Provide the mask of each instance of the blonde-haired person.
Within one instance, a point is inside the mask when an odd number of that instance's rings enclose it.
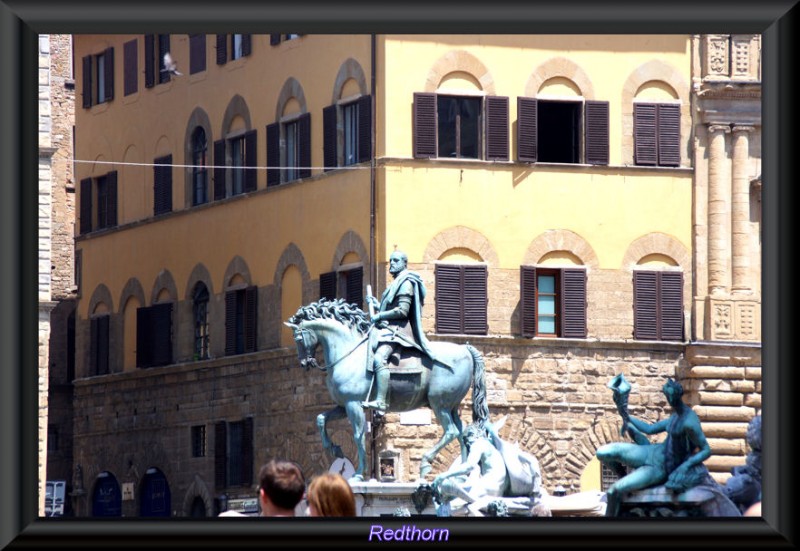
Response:
[[[349,484],[345,478],[338,474],[332,473],[325,473],[314,478],[308,487],[307,496],[310,516],[341,517],[351,517],[356,515],[355,497]]]

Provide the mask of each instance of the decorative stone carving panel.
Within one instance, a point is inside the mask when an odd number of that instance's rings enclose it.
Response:
[[[724,78],[729,76],[729,35],[706,35],[705,42],[703,65],[703,69],[704,77],[718,78]]]

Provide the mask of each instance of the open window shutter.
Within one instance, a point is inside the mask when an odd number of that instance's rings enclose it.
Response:
[[[242,485],[253,485],[254,440],[254,422],[252,417],[248,417],[243,420],[243,426],[241,458],[241,466],[242,468],[241,477]]]
[[[462,267],[440,264],[435,267],[436,293],[436,332],[443,334],[461,333],[463,329],[462,294]]]
[[[81,180],[80,185],[80,234],[90,233],[92,229],[92,178],[86,178]]]
[[[107,174],[107,214],[108,226],[112,227],[118,225],[117,212],[117,203],[118,195],[117,191],[118,183],[118,171],[112,171]]]
[[[520,270],[521,306],[521,333],[523,337],[534,337],[536,334],[536,268],[529,266],[521,266]]]
[[[152,325],[152,365],[157,366],[167,365],[172,363],[172,325],[173,303],[160,303],[152,306],[152,317],[151,321]]]
[[[331,170],[337,166],[337,153],[336,149],[337,139],[337,105],[331,105],[323,108],[323,162],[325,171]]]
[[[346,299],[347,303],[355,304],[359,308],[361,308],[363,303],[362,287],[363,281],[363,267],[355,268],[347,272],[347,280]]]
[[[125,96],[138,92],[138,41],[134,39],[125,43],[123,47],[123,51],[124,81],[123,83]]]
[[[538,113],[537,102],[536,98],[518,97],[517,108],[517,136],[518,158],[519,162],[537,162],[537,117]]]
[[[372,100],[371,96],[363,96],[357,100],[358,106],[358,162],[365,162],[370,160],[372,156]]]
[[[656,136],[656,104],[650,104],[634,103],[634,160],[635,164],[653,166],[657,164]]]
[[[107,101],[113,100],[114,94],[114,47],[110,47],[105,50],[105,73],[104,92],[106,100]]]
[[[252,34],[242,34],[242,56],[247,56],[251,54],[252,50]]]
[[[215,425],[215,441],[214,445],[215,449],[214,476],[216,489],[219,490],[227,486],[227,423],[224,421],[218,421]]]
[[[244,352],[255,352],[257,348],[257,308],[258,304],[257,295],[257,286],[252,286],[245,289],[245,301],[244,324],[245,339],[244,348]]]
[[[633,274],[634,292],[634,339],[656,340],[658,336],[658,313],[657,272],[653,271],[635,270]]]
[[[109,361],[110,315],[105,315],[97,318],[97,341],[98,345],[97,352],[97,374],[109,374]]]
[[[245,166],[249,168],[245,171],[244,188],[245,192],[255,191],[257,188],[257,170],[254,169],[257,165],[257,130],[250,130],[244,134],[245,158]]]
[[[152,309],[149,307],[139,307],[137,311],[136,355],[136,366],[140,368],[150,367],[152,364],[152,323]]]
[[[307,178],[311,176],[311,142],[310,113],[306,113],[298,119],[299,142],[299,174],[300,178]]]
[[[565,338],[585,338],[587,333],[586,324],[586,269],[569,268],[561,270],[561,319],[562,325],[561,336]]]
[[[159,34],[158,47],[158,57],[155,64],[158,69],[158,82],[161,83],[167,82],[171,80],[171,74],[166,71],[161,71],[164,65],[163,60],[166,53],[170,52],[170,34]]]
[[[267,187],[279,185],[281,180],[280,171],[280,128],[279,123],[274,123],[266,126],[266,134],[267,164]]]
[[[90,318],[90,331],[89,354],[89,363],[90,375],[98,375],[97,366],[98,331],[98,318]]]
[[[154,160],[154,216],[172,211],[172,155],[168,155]]]
[[[332,300],[336,298],[336,272],[328,272],[320,275],[320,299],[325,299]]]
[[[146,34],[144,38],[145,62],[145,87],[148,88],[155,86],[155,35],[151,34]]]
[[[463,330],[464,334],[483,335],[488,334],[487,305],[488,300],[487,289],[488,271],[486,265],[467,265],[462,267],[463,273]]]
[[[658,136],[658,164],[661,166],[680,166],[680,106],[675,104],[657,104]]]
[[[432,158],[437,156],[437,98],[436,94],[430,93],[414,93],[413,116],[414,125],[413,134],[413,152],[415,158]]]
[[[225,297],[225,355],[234,355],[236,352],[236,319],[237,315],[236,302],[236,291],[227,291]]]
[[[509,132],[508,128],[509,120],[509,97],[488,96],[485,98],[486,104],[486,160],[509,161]]]
[[[190,51],[190,74],[201,72],[206,70],[206,34],[191,34],[189,39]]]
[[[93,95],[92,88],[92,55],[82,57],[82,104],[83,108],[90,108],[92,105],[92,99]]]
[[[596,165],[608,165],[609,161],[609,102],[605,101],[585,101],[585,147],[586,163]]]
[[[683,332],[683,272],[662,271],[658,273],[660,281],[659,290],[660,322],[660,340],[683,341],[684,337]]]
[[[216,63],[219,65],[225,64],[227,61],[227,34],[216,34]]]
[[[226,147],[225,140],[223,139],[214,142],[214,182],[214,199],[217,200],[224,199],[226,194],[226,185],[225,178],[226,170],[225,147]]]
[[[277,34],[270,34],[270,45],[274,46],[280,44],[281,38],[281,34],[279,33]]]

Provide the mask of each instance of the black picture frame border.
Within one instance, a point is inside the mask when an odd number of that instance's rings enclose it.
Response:
[[[147,520],[48,519],[36,518],[38,373],[37,286],[37,33],[143,32],[247,32],[362,33],[507,33],[642,34],[763,33],[763,255],[763,395],[764,485],[763,518],[637,521],[614,519],[486,519],[414,520],[419,528],[451,528],[450,544],[480,547],[496,545],[544,548],[569,546],[670,547],[685,544],[733,548],[794,547],[795,482],[792,422],[796,417],[795,378],[789,346],[795,325],[790,310],[795,294],[789,269],[794,233],[794,200],[796,105],[791,101],[796,63],[790,56],[798,29],[796,0],[755,3],[751,1],[596,2],[568,0],[546,3],[502,1],[479,5],[410,1],[376,5],[361,1],[338,4],[301,0],[276,6],[240,0],[214,4],[207,2],[47,2],[40,0],[0,0],[0,289],[3,298],[0,317],[0,547],[18,548],[71,546],[90,548],[140,548],[150,545],[203,548],[304,544],[365,546],[373,523],[398,528],[410,522],[397,519],[356,519],[336,522],[331,519],[227,519],[151,521]]]

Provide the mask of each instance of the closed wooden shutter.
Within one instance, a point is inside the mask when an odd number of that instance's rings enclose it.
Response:
[[[279,123],[274,123],[266,126],[267,175],[267,187],[279,185],[281,181],[280,160],[280,128]]]
[[[245,166],[250,168],[245,170],[244,185],[244,191],[247,192],[255,191],[257,188],[257,176],[258,172],[255,168],[257,165],[257,130],[250,130],[244,134],[245,160]]]
[[[245,309],[244,313],[244,352],[247,353],[257,351],[257,332],[258,290],[256,286],[251,286],[244,290],[245,296],[244,305]]]
[[[415,158],[432,158],[437,156],[437,98],[436,94],[430,93],[414,93],[413,116],[414,127],[413,130],[413,153]]]
[[[633,304],[634,312],[634,339],[656,340],[659,334],[658,311],[658,276],[656,271],[635,270],[633,274],[634,294]]]
[[[561,271],[561,336],[565,338],[585,338],[587,333],[586,326],[586,269],[566,268]]]
[[[655,166],[657,162],[656,123],[656,104],[634,103],[634,162],[638,165]]]
[[[227,61],[227,34],[216,34],[216,63],[219,65],[225,64]]]
[[[311,176],[311,132],[310,121],[311,117],[310,113],[306,113],[298,119],[299,159],[299,168],[298,172],[300,178],[307,178]]]
[[[463,334],[484,335],[488,333],[487,308],[488,297],[487,292],[488,271],[486,265],[466,265],[461,267],[462,272],[463,306]]]
[[[152,306],[151,318],[152,332],[152,366],[162,366],[172,364],[172,325],[173,303],[160,303]]]
[[[207,42],[205,34],[190,34],[190,74],[201,72],[206,70],[206,46]]]
[[[89,354],[89,375],[97,375],[97,359],[98,337],[98,318],[90,318],[90,331]]]
[[[538,115],[537,100],[534,98],[518,97],[517,112],[517,138],[518,160],[521,162],[537,162],[537,119]]]
[[[520,271],[520,287],[521,291],[520,306],[521,333],[523,337],[534,337],[536,333],[536,268],[529,266],[521,266]]]
[[[348,303],[356,305],[360,309],[363,303],[363,295],[362,291],[363,281],[363,267],[359,267],[348,271],[347,273],[346,288],[346,295],[345,299]]]
[[[274,46],[280,44],[281,40],[281,34],[277,33],[279,34],[270,34],[270,45]]]
[[[337,167],[337,105],[331,105],[323,108],[323,156],[324,172]]]
[[[104,53],[105,63],[104,68],[105,76],[104,87],[105,101],[109,101],[113,100],[114,94],[114,47],[108,47]]]
[[[365,162],[370,160],[372,156],[372,100],[371,96],[363,96],[357,100],[358,108],[358,162]]]
[[[134,39],[125,43],[123,47],[124,82],[124,94],[125,96],[138,92],[138,41]]]
[[[214,200],[224,199],[226,195],[226,163],[225,152],[226,144],[224,138],[223,140],[214,141],[214,171]]]
[[[594,165],[607,165],[609,162],[609,102],[605,101],[585,101],[585,147],[586,163]]]
[[[680,166],[680,106],[675,104],[660,104],[657,106],[658,116],[658,164],[661,166]]]
[[[80,234],[85,234],[91,232],[92,228],[92,178],[86,178],[81,180],[80,185]]]
[[[152,310],[148,307],[139,307],[137,311],[136,356],[136,366],[139,368],[145,368],[149,367],[153,364],[152,333],[153,324],[152,321]]]
[[[170,51],[170,34],[158,34],[158,56],[155,64],[158,69],[158,83],[164,83],[171,80],[171,73],[160,70],[165,67],[163,62],[165,54]]]
[[[93,93],[92,88],[92,55],[87,55],[82,58],[82,104],[83,108],[90,108],[92,104]]]
[[[252,52],[252,34],[242,34],[242,56],[249,56]]]
[[[336,298],[336,272],[328,272],[320,275],[320,299],[332,300]]]
[[[243,426],[241,458],[241,465],[242,469],[241,476],[241,481],[243,485],[249,486],[253,484],[254,445],[254,421],[252,417],[248,417],[243,420]]]
[[[463,326],[461,266],[447,265],[442,264],[435,267],[436,294],[435,298],[436,304],[436,332],[443,334],[461,333]]]
[[[107,195],[107,220],[106,227],[115,227],[118,223],[118,205],[118,171],[111,171],[106,175]]]
[[[154,216],[172,211],[172,155],[167,155],[154,160]]]
[[[232,355],[236,354],[236,328],[237,318],[236,297],[237,291],[228,291],[225,295],[225,355]]]
[[[155,84],[155,73],[156,69],[155,60],[155,35],[151,34],[146,34],[144,37],[144,46],[145,54],[144,52],[145,64],[145,88],[152,88]]]
[[[684,324],[683,307],[683,272],[662,271],[658,273],[660,278],[659,293],[660,319],[660,340],[680,341],[684,340],[683,328]]]
[[[485,98],[486,106],[486,160],[505,161],[509,161],[509,132],[508,128],[509,120],[509,97],[489,96]]]
[[[109,373],[110,315],[105,315],[97,318],[97,374],[101,375]]]
[[[215,450],[214,455],[214,474],[215,486],[217,490],[221,490],[227,486],[227,459],[228,455],[227,444],[227,423],[224,421],[219,421],[215,423],[215,441],[214,446]]]

